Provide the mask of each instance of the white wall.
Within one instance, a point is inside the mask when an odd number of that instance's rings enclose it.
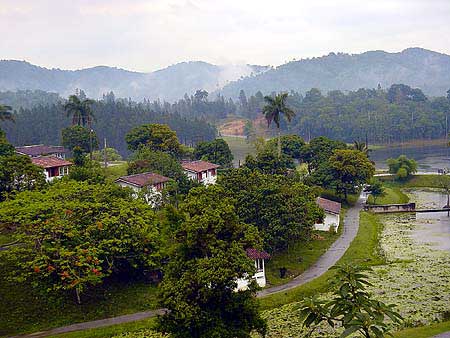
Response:
[[[324,231],[329,231],[332,224],[337,232],[337,228],[338,230],[340,220],[340,216],[332,213],[325,212],[325,216],[324,221],[323,223],[317,223],[313,226],[315,230]]]
[[[144,196],[147,203],[153,207],[153,208],[159,205],[160,205],[162,197],[162,193],[158,191],[157,190],[154,186],[148,187],[148,191]],[[123,182],[115,182],[122,187],[130,188],[134,191],[133,196],[134,198],[138,198],[139,193],[142,191],[142,188],[137,187],[133,185]]]
[[[265,287],[266,285],[265,266],[265,262],[266,261],[262,260],[262,270],[259,270],[251,277],[256,280],[257,284],[261,287]],[[249,280],[248,278],[241,278],[237,280],[237,290],[245,290],[248,288]],[[255,267],[257,267],[257,264],[255,260]]]

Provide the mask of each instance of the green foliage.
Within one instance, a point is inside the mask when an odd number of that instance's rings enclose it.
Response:
[[[0,214],[0,222],[17,225],[16,236],[20,240],[21,246],[15,246],[4,252],[8,259],[16,265],[15,275],[10,277],[19,282],[31,280],[34,285],[44,291],[59,290],[75,290],[79,302],[81,292],[94,285],[102,282],[105,278],[114,274],[125,273],[131,274],[142,273],[143,269],[159,267],[159,230],[155,223],[154,213],[148,205],[132,198],[127,191],[113,184],[101,185],[70,181],[62,181],[52,185],[46,192],[23,192],[17,195],[15,200],[4,202]]]
[[[198,143],[194,150],[193,155],[195,159],[208,161],[223,166],[221,167],[229,168],[233,166],[233,156],[229,147],[227,143],[222,139],[215,139],[214,141],[208,142],[202,142]]]
[[[368,188],[368,190],[373,198],[373,203],[376,204],[376,199],[379,197],[384,197],[386,194],[386,192],[382,182],[377,179],[372,179]]]
[[[413,159],[408,159],[405,155],[401,155],[396,159],[391,158],[387,160],[389,169],[389,173],[396,175],[398,180],[404,180],[408,178],[417,171],[417,162]]]
[[[329,162],[331,174],[333,178],[333,183],[330,185],[334,185],[337,193],[343,193],[346,199],[347,197],[348,193],[355,192],[355,187],[360,186],[369,181],[375,173],[375,165],[368,159],[366,154],[358,150],[343,149],[334,151],[334,154],[330,157]]]
[[[257,286],[253,281],[247,290],[236,291],[237,284],[236,279],[254,275],[254,264],[246,255],[245,248],[259,246],[257,231],[254,227],[242,223],[237,216],[231,199],[227,197],[224,190],[218,186],[193,188],[181,209],[187,216],[173,236],[175,241],[171,250],[170,261],[165,270],[165,276],[161,286],[161,305],[169,310],[160,320],[160,331],[169,332],[174,337],[250,337],[250,332],[255,329],[261,332],[265,332],[265,324],[259,314],[255,297]]]
[[[288,169],[295,170],[295,164],[293,160],[290,156],[283,154],[279,156],[273,151],[269,149],[264,149],[257,152],[255,158],[251,155],[247,155],[244,165],[247,168],[251,170],[257,170],[265,174],[278,174],[280,175],[288,173]]]
[[[15,154],[15,150],[14,146],[10,144],[7,140],[4,132],[0,128],[0,157],[3,156],[10,156]]]
[[[41,189],[46,185],[43,169],[33,164],[30,158],[27,156],[18,155],[14,154],[9,156],[0,156],[0,201],[8,197],[9,194],[14,194],[23,191]]]
[[[83,164],[79,165],[71,166],[69,174],[69,178],[78,181],[86,181],[90,183],[95,184],[104,183],[106,178],[104,173],[99,163],[92,161],[88,159],[84,159]]]
[[[160,124],[146,124],[132,129],[125,137],[129,150],[135,151],[142,145],[143,145],[154,151],[166,152],[176,156],[180,153],[181,147],[176,134],[168,125]]]
[[[305,146],[305,142],[301,136],[295,135],[289,134],[291,135],[282,135],[280,138],[281,145],[281,149],[282,153],[293,158],[298,160],[302,158],[303,152],[303,147]],[[277,139],[270,139],[267,143],[267,147],[275,151],[277,144]]]
[[[92,150],[97,149],[98,147],[98,140],[97,136],[95,132],[89,129],[78,125],[69,127],[62,129],[62,142],[63,146],[72,151],[76,147],[80,147],[84,153],[89,153],[91,149],[91,141],[92,143]]]
[[[5,105],[1,105],[0,103],[0,121],[14,121],[14,118],[12,114],[12,107]]]
[[[347,265],[338,267],[335,282],[336,288],[333,293],[333,299],[327,302],[321,301],[316,298],[311,298],[304,301],[301,313],[304,318],[304,326],[316,328],[320,323],[325,322],[334,327],[338,324],[342,325],[345,330],[339,337],[346,337],[352,334],[357,333],[366,338],[375,337],[380,338],[384,337],[388,334],[389,330],[386,319],[388,318],[397,324],[401,322],[402,318],[398,313],[394,311],[394,305],[387,305],[380,301],[375,300],[366,290],[366,286],[372,286],[365,271],[370,269]]]
[[[310,238],[312,227],[317,220],[323,218],[323,212],[314,201],[318,193],[313,189],[293,179],[282,176],[264,174],[244,168],[242,169],[232,169],[219,178],[219,185],[223,186],[230,197],[234,198],[236,202],[235,206],[240,219],[247,224],[251,224],[258,228],[260,233],[264,240],[264,247],[274,251],[286,249],[291,241]]]
[[[119,154],[117,150],[113,148],[107,147],[106,150],[106,157],[108,162],[111,161],[121,161],[123,157]],[[105,149],[101,149],[103,150],[99,150],[93,151],[92,155],[92,159],[96,161],[103,162],[105,157]]]
[[[321,136],[313,139],[307,144],[303,148],[301,157],[302,161],[307,163],[309,172],[312,173],[316,170],[321,169],[327,166],[329,158],[333,155],[334,151],[340,149],[345,149],[347,148],[346,144],[342,142],[329,139],[325,137]]]
[[[90,99],[85,99],[80,97],[76,95],[72,95],[68,97],[68,102],[64,105],[64,109],[68,117],[72,116],[72,124],[75,125],[84,127],[88,126],[91,127],[93,119],[95,119],[95,117],[91,107],[94,101]],[[84,97],[84,92],[83,95],[79,95]]]

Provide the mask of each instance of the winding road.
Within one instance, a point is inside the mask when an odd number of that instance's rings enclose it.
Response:
[[[264,289],[258,292],[257,297],[264,297],[273,294],[289,290],[306,283],[322,275],[332,267],[343,255],[348,248],[358,232],[359,226],[359,214],[365,201],[361,196],[356,204],[347,210],[344,220],[344,228],[342,234],[318,260],[318,261],[309,268],[303,273],[285,284]],[[14,338],[37,338],[77,331],[102,327],[130,322],[150,318],[164,313],[164,309],[157,309],[157,310],[141,312],[99,320],[74,324],[45,331],[11,337]]]

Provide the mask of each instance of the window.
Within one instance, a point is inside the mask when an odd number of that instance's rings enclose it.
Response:
[[[257,259],[256,261],[255,259],[255,263],[256,265],[257,271],[262,271],[264,266],[264,264],[263,259]]]

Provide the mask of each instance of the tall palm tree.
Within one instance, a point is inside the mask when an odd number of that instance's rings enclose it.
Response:
[[[1,105],[0,103],[0,121],[5,121],[9,120],[10,121],[14,121],[14,118],[12,114],[12,107],[5,105]]]
[[[266,105],[263,107],[262,112],[264,114],[268,124],[269,128],[273,121],[276,125],[278,132],[278,158],[282,157],[281,156],[281,144],[280,125],[280,121],[282,114],[286,118],[289,123],[296,113],[286,105],[286,100],[288,96],[288,93],[281,93],[273,97],[269,96],[265,96],[264,99],[266,101]]]
[[[68,116],[72,116],[72,124],[81,126],[85,127],[86,125],[91,126],[92,122],[95,118],[91,106],[94,102],[93,100],[87,99],[80,100],[79,96],[71,95],[68,100],[68,102],[63,106]]]

